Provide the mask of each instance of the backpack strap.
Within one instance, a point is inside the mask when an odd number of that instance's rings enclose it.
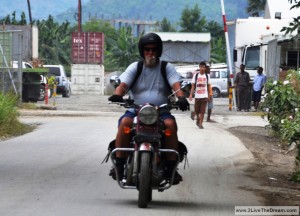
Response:
[[[161,64],[161,73],[164,80],[167,85],[168,88],[170,93],[172,93],[172,88],[169,83],[167,79],[166,71],[166,67],[168,63],[167,61],[162,61]]]
[[[199,72],[197,72],[195,78],[195,82],[196,84],[197,80]],[[207,81],[207,86],[208,84],[208,75],[209,74],[205,73]]]
[[[142,71],[143,67],[143,61],[139,61],[137,67],[137,71],[134,79],[130,87],[128,88],[131,89],[133,87],[140,75]]]
[[[197,80],[198,76],[199,73],[197,71],[195,78],[195,84],[197,84]]]
[[[162,61],[161,64],[161,73],[164,80],[167,85],[170,92],[171,93],[172,93],[172,89],[167,79],[166,72],[166,67],[168,63],[167,61]],[[138,79],[142,72],[143,66],[143,61],[139,61],[137,67],[137,72],[133,81],[130,87],[128,88],[130,89],[134,86],[137,80]]]

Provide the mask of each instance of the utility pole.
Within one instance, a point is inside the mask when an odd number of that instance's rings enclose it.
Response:
[[[81,0],[78,0],[78,32],[81,32],[82,31],[81,26],[81,10],[82,12],[81,5]]]
[[[231,58],[229,42],[228,34],[227,30],[226,17],[225,12],[224,1],[222,0],[221,1],[222,15],[224,28],[225,38],[226,46],[227,60],[230,73],[231,85],[232,86],[228,87],[233,89],[232,97],[233,95],[233,105],[235,112],[236,110],[236,104],[235,89],[231,87],[235,86],[234,85],[233,75],[231,62]]]
[[[28,8],[29,18],[30,24],[32,27],[32,18],[31,13],[30,0],[27,0]]]

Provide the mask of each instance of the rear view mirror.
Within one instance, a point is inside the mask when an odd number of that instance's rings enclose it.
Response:
[[[181,90],[186,91],[188,91],[189,92],[191,88],[191,82],[187,81],[182,81],[181,84]]]
[[[115,88],[117,88],[120,84],[121,82],[118,76],[114,75],[116,76],[112,76],[110,79],[110,85],[111,85]]]
[[[182,81],[181,84],[181,90],[184,92],[185,96],[185,97],[189,97],[189,96],[191,90],[191,86],[192,86],[191,82],[187,81]]]

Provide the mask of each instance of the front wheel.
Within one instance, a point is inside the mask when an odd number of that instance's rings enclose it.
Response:
[[[140,160],[140,164],[139,183],[139,189],[138,206],[141,208],[146,208],[149,201],[151,201],[152,197],[151,178],[151,169],[152,171],[151,162],[151,157],[150,152],[142,152],[141,155]]]
[[[71,89],[72,88],[68,87],[63,91],[62,96],[63,97],[69,98],[71,94]]]
[[[40,94],[38,100],[39,101],[44,101],[45,99],[45,93],[46,95],[45,91],[45,87],[46,86],[42,85],[40,87]]]
[[[219,89],[214,87],[213,89],[212,87],[213,97],[215,98],[220,97],[221,94]]]

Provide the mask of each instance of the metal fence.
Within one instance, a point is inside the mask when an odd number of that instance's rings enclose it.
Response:
[[[19,96],[20,100],[22,95],[22,51],[23,41],[22,39],[23,35],[22,31],[0,31],[0,92],[4,94],[11,92]],[[13,47],[18,47],[18,50],[13,50]]]

